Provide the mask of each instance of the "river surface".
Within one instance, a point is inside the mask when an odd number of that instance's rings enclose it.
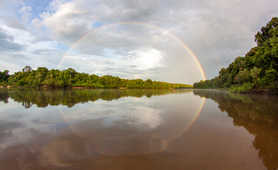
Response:
[[[12,90],[0,89],[0,170],[157,170],[273,170],[278,168],[278,96],[228,94],[227,92],[212,90],[95,90],[54,90],[50,91],[26,90]]]

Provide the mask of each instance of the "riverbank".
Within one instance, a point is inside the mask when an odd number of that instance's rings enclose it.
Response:
[[[231,89],[223,88],[206,88],[208,89],[200,88],[194,88],[194,90],[207,90],[214,91],[212,90],[219,91],[223,91],[236,94],[253,94],[268,95],[278,95],[278,89],[255,89],[244,91],[235,91]]]
[[[278,95],[278,89],[253,89],[251,90],[238,92],[234,92],[234,93],[249,94],[261,94],[274,95]]]
[[[193,89],[193,86],[184,87],[180,88],[169,88],[171,87],[163,88],[131,88],[125,87],[107,88],[100,88],[90,87],[80,86],[64,87],[60,87],[42,86],[37,87],[21,86],[11,86],[7,85],[9,86],[0,86],[0,89],[35,89],[44,90],[59,89],[75,89],[80,90],[85,89],[83,90],[90,89],[98,89],[103,90],[107,89],[120,90],[178,90],[189,89]]]

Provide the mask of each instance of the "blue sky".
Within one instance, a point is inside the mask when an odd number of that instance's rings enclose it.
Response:
[[[106,74],[130,78],[150,78],[158,80],[187,83],[192,83],[201,79],[201,72],[191,55],[184,49],[179,41],[184,42],[198,57],[205,71],[208,78],[214,77],[221,68],[226,66],[238,56],[243,56],[254,44],[254,34],[273,17],[278,16],[278,0],[247,0],[243,1],[217,0],[206,1],[200,0],[151,1],[145,0],[39,0],[2,0],[0,8],[0,70],[8,69],[12,72],[18,71],[26,65],[30,65],[34,68],[41,66],[64,69],[71,66],[81,72],[94,73],[102,75]],[[175,40],[170,34],[176,36],[180,41]]]
[[[32,19],[39,17],[41,13],[46,11],[47,9],[47,8],[51,2],[51,0],[28,0],[24,2],[25,5],[31,7],[32,9],[31,14],[32,12]]]

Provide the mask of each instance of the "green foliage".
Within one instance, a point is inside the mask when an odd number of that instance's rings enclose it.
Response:
[[[6,85],[9,77],[9,71],[6,70],[2,72],[0,70],[0,86],[5,85]]]
[[[241,84],[245,82],[249,82],[251,79],[250,71],[246,69],[243,70],[238,72],[239,73],[235,76],[234,81],[236,83],[237,83]]]
[[[278,18],[275,17],[264,27],[255,35],[255,41],[257,42],[257,46],[253,48],[243,57],[239,57],[226,68],[222,68],[219,73],[219,76],[211,80],[203,81],[194,84],[194,88],[230,88],[234,91],[239,91],[239,92],[256,90],[261,89],[278,89]]]
[[[70,68],[62,71],[58,70],[49,70],[44,67],[40,67],[36,70],[32,70],[31,66],[27,66],[23,68],[22,72],[17,72],[12,75],[8,75],[8,71],[0,72],[0,86],[2,81],[9,85],[13,86],[36,87],[36,88],[45,87],[58,88],[77,87],[82,88],[80,87],[91,88],[98,88],[115,89],[119,88],[138,89],[161,89],[184,88],[192,88],[192,86],[184,84],[176,84],[163,82],[153,81],[149,79],[145,81],[140,79],[131,80],[123,79],[116,77],[107,75],[105,76],[90,75],[85,73],[77,73],[74,69]]]
[[[230,89],[231,92],[242,93],[247,92],[253,89],[254,85],[252,83],[248,82],[249,83],[245,83],[239,86],[232,86]]]

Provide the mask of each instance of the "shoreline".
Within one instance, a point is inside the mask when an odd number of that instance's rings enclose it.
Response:
[[[43,86],[39,87],[35,87],[17,86],[0,86],[0,89],[29,89],[46,90],[57,90],[61,89],[68,90],[80,90],[84,89],[84,90],[88,89],[95,90],[175,90],[194,89],[193,87],[183,88],[128,88],[124,87],[114,88],[100,88],[84,87],[80,86],[66,87],[49,87]]]
[[[197,88],[193,88],[193,90],[209,90],[222,91],[234,94],[244,94],[257,95],[255,94],[262,95],[278,95],[278,89],[254,89],[249,91],[241,92],[234,92],[230,90],[232,89],[225,89],[221,88],[219,89],[217,88],[213,89],[211,88],[207,89]]]

